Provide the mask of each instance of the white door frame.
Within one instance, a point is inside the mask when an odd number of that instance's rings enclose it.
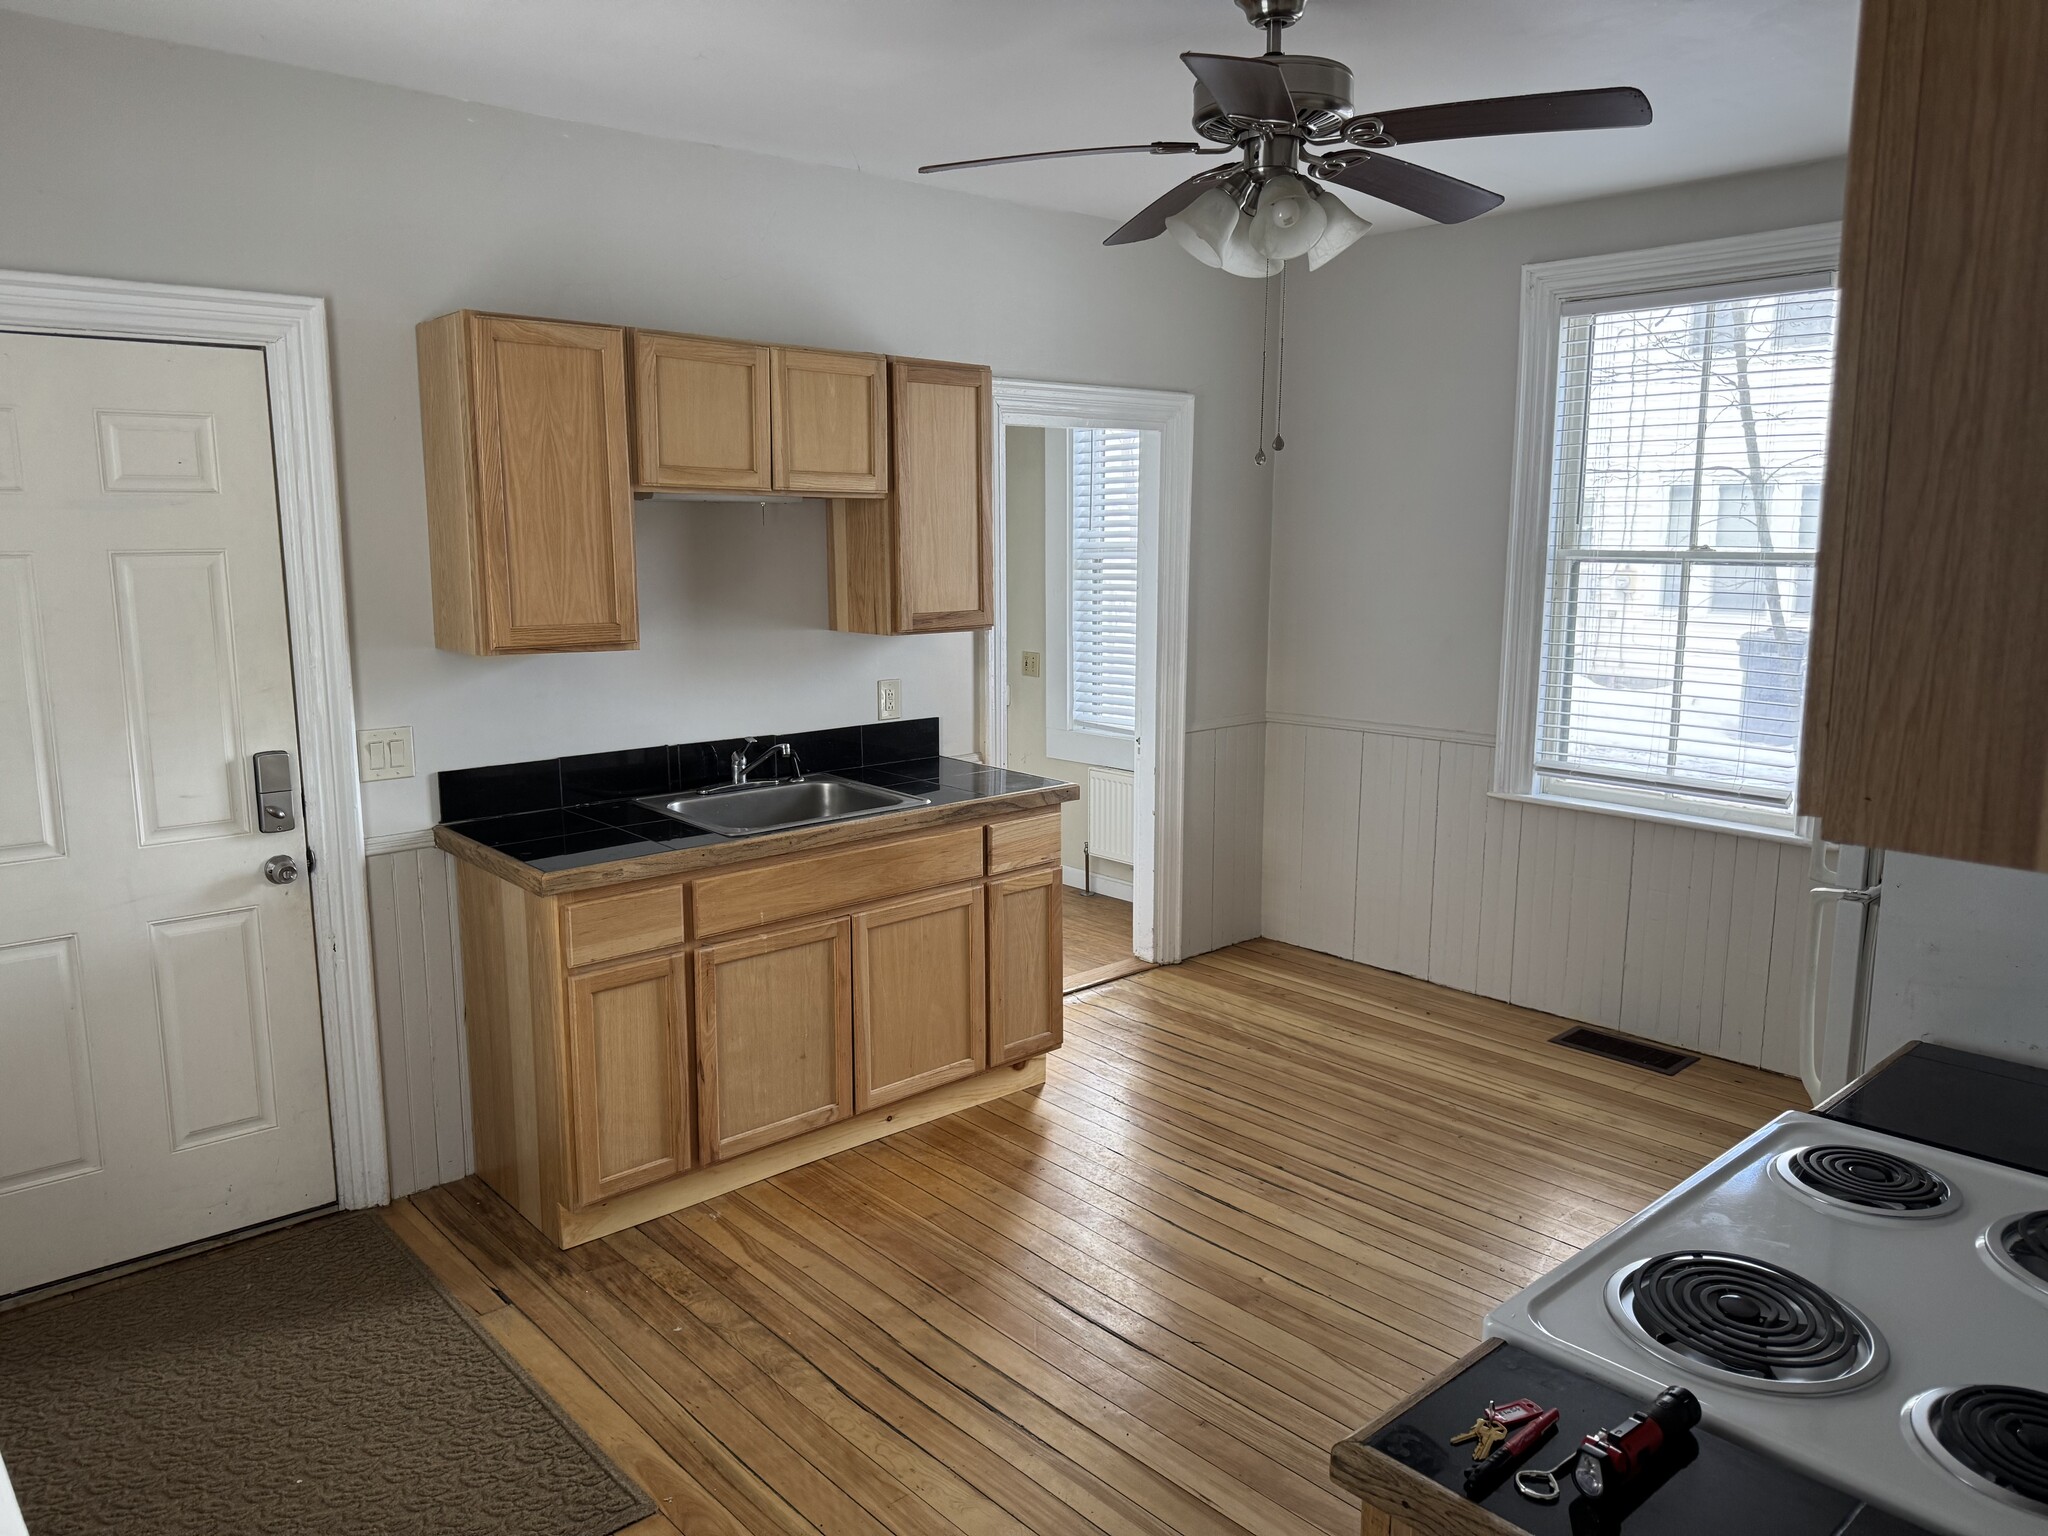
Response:
[[[1140,690],[1138,730],[1141,804],[1148,791],[1152,806],[1151,934],[1133,933],[1139,957],[1171,964],[1182,956],[1183,788],[1187,683],[1187,617],[1189,578],[1194,397],[1184,392],[997,378],[994,382],[994,624],[977,638],[978,746],[983,761],[1000,765],[1006,760],[1005,659],[1007,655],[1006,428],[1141,428],[1161,432],[1161,464],[1156,526],[1140,529],[1141,546],[1155,555],[1140,567],[1141,602],[1149,595],[1154,624],[1140,636],[1140,676],[1150,670],[1154,687]]]
[[[342,554],[325,303],[323,299],[0,270],[0,330],[117,339],[259,347],[265,355],[299,743],[318,973],[338,1199],[344,1209],[381,1205],[388,1199],[389,1179],[369,939],[366,874],[355,745],[355,721]]]

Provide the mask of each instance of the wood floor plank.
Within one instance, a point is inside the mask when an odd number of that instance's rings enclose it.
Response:
[[[1351,1536],[1359,1513],[1326,1482],[1327,1447],[1409,1391],[1476,1338],[1484,1312],[1777,1113],[1806,1103],[1795,1082],[1712,1060],[1667,1079],[1550,1045],[1563,1020],[1262,940],[1077,992],[1043,1089],[999,1099],[562,1254],[475,1180],[423,1193],[385,1213],[396,1232],[661,1506],[637,1536],[899,1536]],[[1074,914],[1108,932],[1129,915],[1089,907],[1067,892],[1071,960]]]
[[[1071,989],[1083,974],[1119,962],[1132,961],[1133,911],[1130,902],[1069,887],[1061,892],[1064,968],[1066,984]]]

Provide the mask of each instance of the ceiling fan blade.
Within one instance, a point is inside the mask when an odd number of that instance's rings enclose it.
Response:
[[[1318,169],[1316,175],[1326,180],[1421,214],[1440,223],[1460,223],[1487,212],[1505,201],[1502,195],[1421,166],[1368,151],[1360,151],[1318,163],[1335,169]]]
[[[1226,115],[1254,121],[1287,124],[1295,123],[1296,108],[1280,65],[1271,59],[1186,52],[1180,57]]]
[[[1232,152],[1228,146],[1209,146],[1192,142],[1155,141],[1148,143],[1025,153],[932,164],[919,167],[919,173],[924,174],[968,168],[1072,157],[1135,153],[1159,155],[1184,154],[1219,154]]]
[[[1192,203],[1227,173],[1212,169],[1194,176],[1176,186],[1139,212],[1105,239],[1104,245],[1122,245],[1150,240],[1164,233],[1166,220]]]
[[[1375,114],[1387,139],[1402,144],[1489,136],[1643,126],[1653,121],[1651,103],[1642,91],[1631,86],[1532,94],[1440,104]]]

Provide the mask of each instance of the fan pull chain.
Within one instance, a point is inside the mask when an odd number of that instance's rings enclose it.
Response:
[[[1266,418],[1266,391],[1268,376],[1268,355],[1271,331],[1270,278],[1268,273],[1262,284],[1262,314],[1261,387],[1258,422],[1255,432],[1255,464],[1262,467],[1268,462],[1264,442],[1264,426]]]
[[[1274,416],[1275,432],[1271,445],[1274,454],[1284,450],[1285,443],[1280,430],[1284,410],[1285,350],[1285,336],[1287,289],[1287,269],[1283,264],[1281,272],[1276,371],[1276,396]]]

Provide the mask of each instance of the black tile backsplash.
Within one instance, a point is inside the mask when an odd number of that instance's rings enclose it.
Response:
[[[742,745],[743,738],[731,738],[439,772],[440,820],[449,822],[573,807],[704,787],[730,778],[730,754]],[[762,740],[786,740],[794,747],[805,773],[840,772],[915,759],[930,760],[938,755],[939,720],[929,718],[797,733]],[[535,837],[580,836],[548,827],[536,832]]]

